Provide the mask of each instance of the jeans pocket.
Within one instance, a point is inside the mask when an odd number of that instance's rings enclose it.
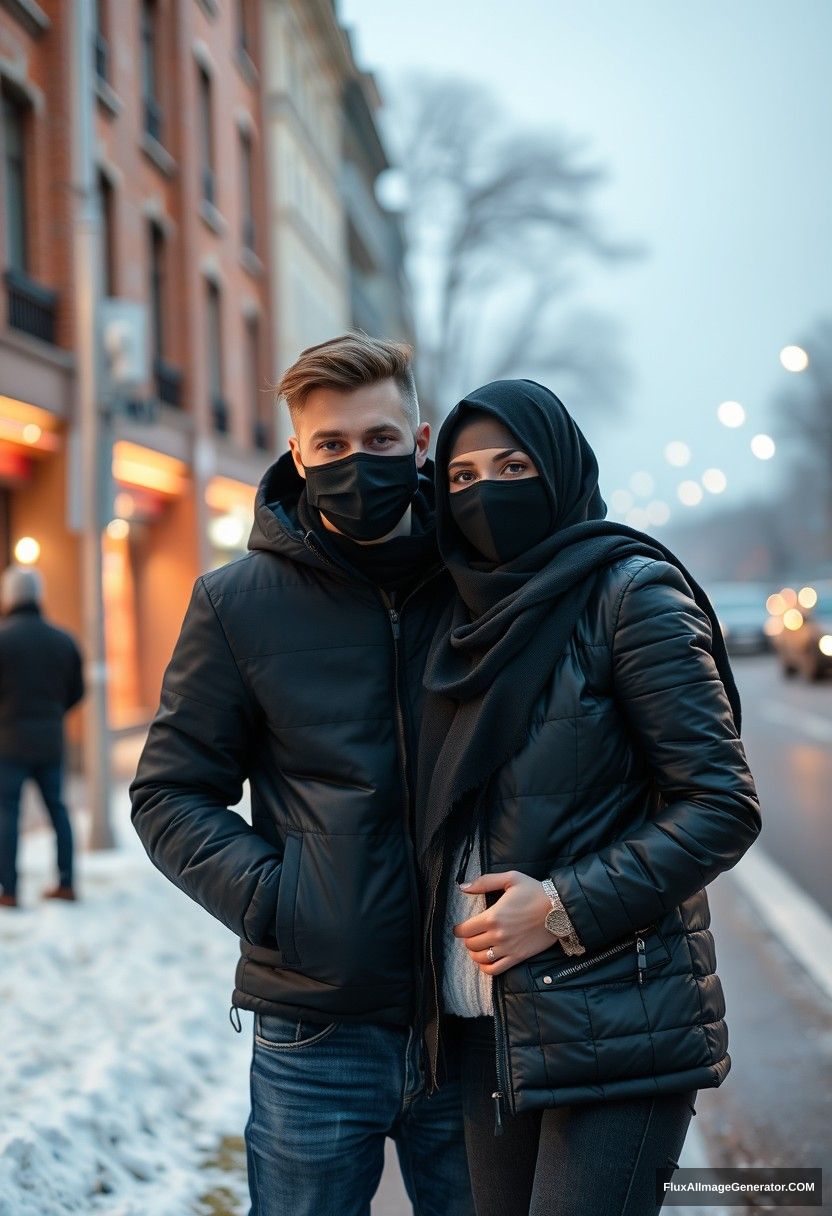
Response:
[[[341,1024],[337,1020],[324,1024],[306,1019],[280,1015],[256,1013],[254,1020],[254,1038],[257,1045],[269,1050],[296,1050],[313,1045],[327,1037]]]

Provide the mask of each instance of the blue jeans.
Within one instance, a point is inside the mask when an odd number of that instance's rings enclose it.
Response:
[[[17,870],[16,865],[19,829],[20,799],[23,782],[30,777],[37,783],[56,835],[58,872],[60,885],[71,887],[73,883],[73,837],[69,816],[61,795],[62,775],[62,761],[35,763],[0,758],[0,884],[5,894],[16,894],[17,882]]]
[[[382,1173],[386,1136],[394,1139],[405,1186],[416,1216],[475,1216],[464,1141],[460,1083],[450,1080],[428,1098],[419,1066],[420,1043],[412,1028],[338,1021],[326,1024],[293,1017],[255,1014],[250,1082],[251,1110],[245,1129],[251,1207],[247,1216],[367,1216]]]

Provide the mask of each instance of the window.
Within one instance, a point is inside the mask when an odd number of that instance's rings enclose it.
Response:
[[[163,231],[158,223],[151,221],[149,227],[149,295],[152,351],[157,362],[163,360],[165,345],[165,309],[164,305],[165,285],[165,240]]]
[[[212,91],[210,75],[203,67],[198,67],[198,88],[199,132],[203,198],[211,204],[215,204],[214,142],[213,135],[212,102]]]
[[[267,448],[269,443],[268,423],[262,418],[259,359],[260,355],[259,324],[257,316],[248,317],[245,324],[246,340],[246,369],[247,375],[246,386],[253,424],[252,435],[254,446],[261,450]]]
[[[240,131],[241,172],[242,210],[242,242],[244,247],[253,251],[255,247],[254,196],[252,142],[249,132]]]
[[[206,280],[206,329],[209,394],[215,430],[222,432],[228,431],[227,409],[223,397],[222,336],[220,291],[218,286],[213,280]]]
[[[27,106],[15,95],[4,91],[2,95],[3,143],[5,166],[5,196],[6,260],[11,269],[24,273],[29,270],[29,236],[27,218],[26,161],[26,134]]]
[[[106,23],[105,0],[95,0],[93,12],[94,20],[94,29],[93,42],[95,71],[99,79],[106,81],[108,77],[108,45],[106,35]]]
[[[104,296],[112,296],[116,294],[115,266],[114,189],[109,177],[102,171],[98,172],[98,182],[102,230],[101,237],[101,262],[102,288]]]
[[[252,25],[253,14],[250,0],[237,0],[237,22],[238,48],[252,59],[254,40]]]
[[[141,74],[144,110],[145,131],[154,139],[161,142],[162,132],[162,109],[158,99],[158,71],[157,56],[158,12],[155,0],[141,0],[141,27],[140,36],[141,58]]]

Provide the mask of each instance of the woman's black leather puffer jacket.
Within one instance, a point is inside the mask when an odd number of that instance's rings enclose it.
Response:
[[[676,566],[650,557],[631,556],[602,569],[572,638],[536,708],[524,747],[489,783],[481,841],[483,872],[518,870],[540,879],[551,876],[587,953],[566,957],[559,943],[493,978],[499,1086],[495,1115],[597,1100],[719,1086],[730,1068],[723,992],[716,970],[706,885],[738,861],[761,830],[759,801],[725,691],[710,651],[711,625]],[[451,832],[444,832],[445,848],[435,850],[427,890],[428,987],[425,998],[425,1039],[432,1088],[443,1075],[445,1054],[441,1038],[441,937]],[[501,892],[486,896],[490,907]]]

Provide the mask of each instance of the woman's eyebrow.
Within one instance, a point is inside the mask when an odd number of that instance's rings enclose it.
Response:
[[[491,459],[494,461],[500,460],[512,454],[521,452],[521,449],[511,448],[496,453]],[[470,465],[475,463],[466,457],[461,457],[449,462],[448,469],[456,465]]]

